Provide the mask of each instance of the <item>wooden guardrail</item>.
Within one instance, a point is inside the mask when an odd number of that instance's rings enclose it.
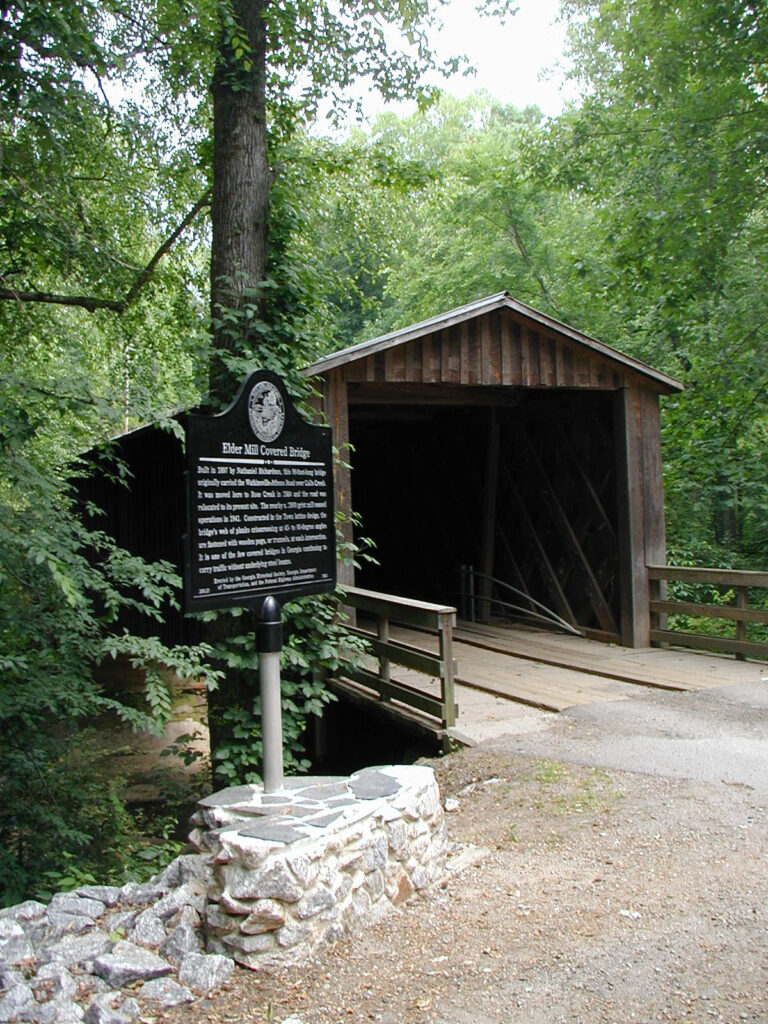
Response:
[[[649,565],[648,571],[651,588],[650,610],[651,614],[651,644],[668,644],[734,654],[740,660],[750,657],[761,659],[768,659],[768,643],[747,638],[747,624],[768,625],[768,609],[749,607],[750,588],[768,589],[768,572],[691,567],[663,566]],[[678,581],[693,584],[710,585],[727,592],[732,591],[734,604],[722,604],[685,600],[670,600],[663,590],[664,581]],[[735,623],[735,635],[731,637],[689,632],[668,628],[666,617],[671,614],[731,621]]]
[[[455,724],[457,709],[454,697],[454,677],[456,668],[453,657],[453,629],[456,623],[456,609],[379,593],[350,586],[344,588],[343,604],[354,608],[372,618],[375,624],[372,630],[359,627],[348,627],[349,631],[367,640],[378,666],[378,672],[362,668],[345,671],[342,677],[373,691],[384,702],[396,701],[411,709],[437,720],[444,730]],[[399,665],[438,679],[440,683],[439,697],[392,678],[392,665]],[[437,637],[437,654],[391,638],[389,628],[393,625],[403,626]]]

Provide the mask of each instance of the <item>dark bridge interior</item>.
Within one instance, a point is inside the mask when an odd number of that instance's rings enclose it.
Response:
[[[353,446],[352,502],[363,521],[357,535],[373,538],[378,565],[364,564],[355,581],[365,588],[431,601],[459,605],[461,565],[471,565],[526,592],[571,623],[605,634],[618,634],[620,618],[616,456],[613,395],[600,392],[518,390],[494,405],[487,388],[481,404],[350,404],[350,438]],[[519,599],[493,584],[492,596],[519,603]]]

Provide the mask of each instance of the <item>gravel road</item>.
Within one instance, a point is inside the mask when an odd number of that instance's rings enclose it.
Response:
[[[681,706],[677,695],[647,697],[652,715],[627,714],[628,702],[616,702],[613,723],[603,704],[598,713],[552,716],[524,737],[508,737],[433,761],[443,794],[455,808],[447,816],[452,841],[485,849],[479,861],[356,937],[344,941],[302,966],[266,973],[237,971],[232,986],[214,999],[170,1011],[161,1019],[187,1024],[194,1021],[311,1024],[370,1021],[386,1024],[628,1024],[632,1022],[768,1021],[768,804],[762,788],[711,770],[706,778],[688,778],[682,769],[651,773],[640,757],[636,771],[601,765],[601,736],[616,736],[619,722],[653,720],[660,736],[679,743]],[[740,700],[734,687],[712,695],[693,694],[682,710],[706,723],[708,706],[716,717],[719,703]],[[745,719],[755,723],[754,701],[746,694]],[[699,742],[710,727],[688,725]],[[675,715],[676,730],[666,729],[665,714]]]

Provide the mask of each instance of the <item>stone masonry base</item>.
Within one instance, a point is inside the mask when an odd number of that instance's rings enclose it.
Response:
[[[440,878],[444,874],[447,843],[438,787],[431,768],[424,766],[389,766],[363,769],[349,777],[289,778],[281,792],[265,794],[260,786],[232,787],[202,800],[192,822],[195,827],[189,840],[213,861],[206,914],[208,952],[227,953],[247,968],[296,960],[320,946],[384,915],[388,909]]]

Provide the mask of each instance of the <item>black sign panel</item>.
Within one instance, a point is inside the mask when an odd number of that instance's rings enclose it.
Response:
[[[334,589],[336,568],[331,429],[307,424],[296,411],[281,379],[271,372],[259,370],[248,376],[231,407],[219,415],[187,415],[186,433],[188,524],[185,593],[187,610],[256,605],[267,595],[281,600]]]

